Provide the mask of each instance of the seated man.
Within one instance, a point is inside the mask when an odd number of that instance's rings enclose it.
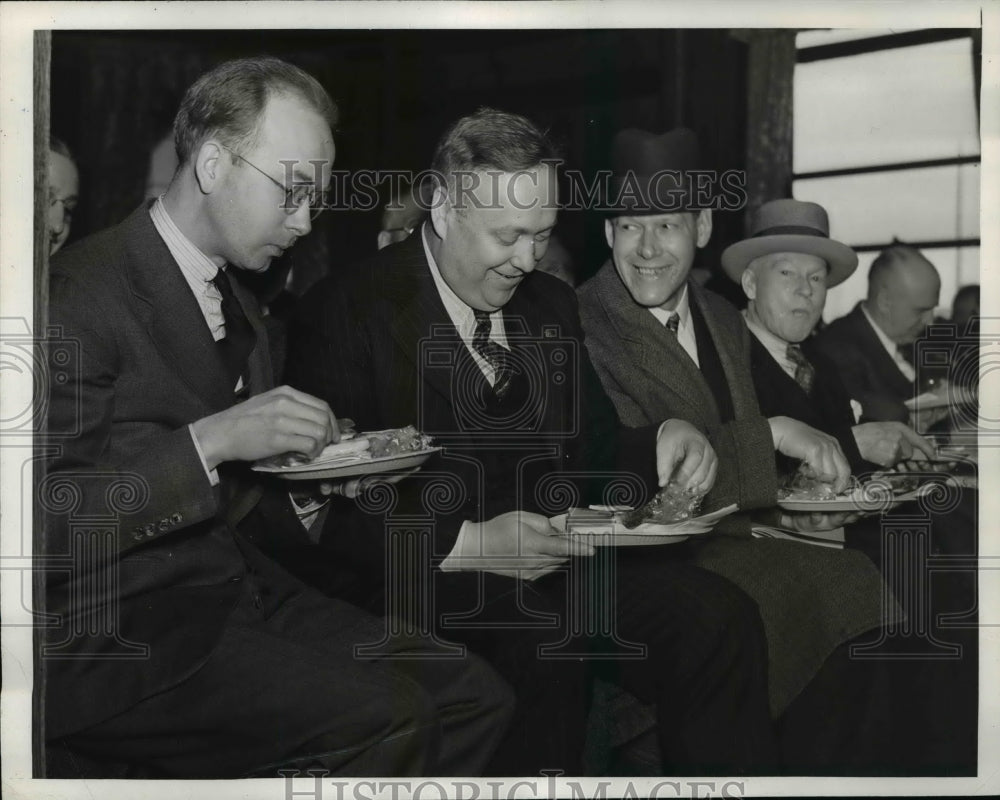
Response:
[[[940,279],[934,265],[916,249],[898,243],[883,251],[873,262],[869,271],[867,297],[847,315],[830,323],[817,337],[817,349],[833,361],[850,396],[861,404],[863,420],[905,422],[923,432],[943,415],[938,411],[921,419],[913,418],[905,402],[920,393],[914,382],[916,375],[909,350],[931,322],[939,299]]]
[[[823,235],[828,228],[826,211],[816,204],[786,199],[763,204],[754,217],[752,237],[728,247],[721,260],[727,275],[741,284],[749,303],[744,316],[751,333],[751,361],[754,384],[763,413],[770,415],[786,414],[836,436],[855,473],[868,472],[874,467],[890,467],[913,458],[934,457],[933,446],[901,421],[856,423],[850,397],[837,368],[807,338],[822,314],[827,290],[847,279],[857,267],[857,257],[850,248]],[[818,233],[772,234],[767,232],[794,227]]]
[[[921,596],[909,568],[923,569],[917,560],[920,540],[931,541],[931,548],[951,547],[957,553],[973,554],[968,538],[975,535],[975,492],[964,491],[953,509],[945,510],[946,502],[913,502],[880,516],[855,521],[844,529],[847,545],[866,552],[883,570],[891,585],[910,601],[910,635],[886,640],[884,650],[896,646],[895,657],[852,660],[840,663],[840,692],[836,698],[823,698],[813,691],[809,707],[797,703],[798,718],[791,723],[810,725],[804,711],[823,720],[828,739],[837,724],[852,721],[841,712],[831,714],[831,706],[886,709],[843,733],[855,739],[851,752],[841,756],[833,744],[830,755],[838,766],[850,760],[904,767],[908,770],[934,768],[946,770],[975,763],[975,635],[939,626],[937,614],[969,611],[975,599],[972,575],[939,573],[921,582],[931,597]],[[857,475],[907,462],[914,471],[936,454],[931,444],[899,421],[856,423],[851,400],[834,364],[817,352],[808,335],[822,314],[827,290],[848,278],[858,263],[852,249],[827,237],[827,214],[819,204],[783,199],[764,204],[753,217],[750,237],[730,246],[721,254],[725,274],[741,285],[749,303],[744,315],[752,335],[751,358],[753,381],[763,413],[792,415],[838,438]],[[921,614],[930,612],[929,628],[940,643],[962,639],[965,647],[957,660],[898,658],[898,652],[917,653]],[[897,519],[912,531],[889,538],[883,531]],[[923,519],[930,523],[926,538],[920,531]],[[896,540],[903,546],[898,554],[889,549]],[[933,699],[923,687],[936,686]],[[930,726],[946,736],[928,735]]]
[[[516,775],[551,768],[578,770],[586,715],[586,655],[598,655],[598,663],[661,714],[659,748],[668,769],[689,773],[762,771],[774,768],[759,617],[749,600],[726,581],[663,553],[617,552],[555,535],[548,518],[571,506],[605,500],[605,487],[616,484],[638,505],[648,485],[670,481],[703,493],[714,481],[716,456],[704,436],[683,420],[660,418],[641,430],[622,430],[585,354],[573,290],[537,268],[557,217],[555,147],[530,120],[485,108],[454,123],[439,142],[432,167],[446,181],[436,186],[430,219],[407,240],[385,248],[359,268],[332,277],[305,297],[292,338],[289,378],[295,386],[349,410],[362,431],[415,423],[444,449],[380,508],[367,501],[340,513],[371,521],[367,534],[350,536],[328,521],[323,540],[341,567],[365,576],[357,588],[380,608],[391,601],[443,637],[461,639],[486,657],[514,686],[519,701],[505,761],[493,765]],[[401,585],[388,594],[366,590],[387,580]],[[603,621],[594,631],[587,610],[598,609]],[[406,538],[423,526],[427,540]]]
[[[663,417],[684,418],[706,433],[720,457],[716,484],[705,500],[706,510],[735,501],[743,512],[775,506],[779,486],[775,452],[804,463],[839,490],[849,478],[849,466],[835,438],[786,415],[765,416],[758,407],[751,376],[749,335],[739,311],[689,278],[696,251],[708,242],[712,223],[711,200],[693,190],[687,173],[704,174],[694,132],[678,129],[659,136],[635,129],[620,132],[613,143],[614,178],[609,206],[616,209],[604,225],[612,258],[579,291],[587,346],[595,366],[625,425],[638,426]],[[771,709],[777,717],[810,681],[833,650],[855,636],[883,624],[882,581],[871,563],[862,554],[804,547],[796,543],[750,538],[750,514],[742,513],[717,526],[722,535],[692,539],[695,562],[732,580],[758,602],[768,636]]]
[[[464,775],[481,773],[506,727],[511,693],[501,679],[478,658],[442,658],[442,648],[422,640],[398,641],[361,658],[354,645],[380,641],[381,621],[341,600],[328,598],[292,577],[267,554],[311,545],[304,525],[317,515],[309,504],[293,508],[285,487],[265,484],[248,467],[256,459],[293,452],[314,456],[340,433],[327,403],[286,386],[273,389],[266,333],[254,298],[238,281],[240,271],[263,272],[278,254],[308,232],[317,194],[330,179],[336,108],[316,79],[278,59],[254,58],[225,63],[200,78],[183,98],[174,126],[181,165],[165,194],[115,226],[63,251],[53,260],[50,319],[79,359],[68,366],[53,346],[52,368],[70,379],[52,382],[48,434],[61,444],[39,492],[48,513],[45,556],[57,565],[48,576],[48,610],[59,622],[45,631],[45,733],[50,755],[90,761],[86,777],[239,778],[314,768],[347,775]],[[294,186],[281,166],[295,163]],[[66,763],[60,777],[79,775]]]

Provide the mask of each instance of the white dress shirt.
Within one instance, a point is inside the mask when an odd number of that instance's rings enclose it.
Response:
[[[689,302],[688,289],[686,284],[673,312],[656,307],[647,309],[662,325],[666,326],[668,320],[675,312],[678,317],[678,325],[677,336],[678,342],[696,365],[700,367],[697,350],[697,344]]]
[[[495,369],[472,345],[476,324],[474,310],[456,295],[444,280],[428,245],[425,228],[421,227],[421,236],[425,255],[439,295],[451,320],[471,355],[492,387],[495,381]],[[490,313],[491,327],[490,340],[509,350],[503,320],[502,309]]]
[[[743,315],[749,330],[760,342],[779,365],[790,377],[795,378],[797,366],[792,360],[788,358],[787,352],[789,344],[758,323],[744,310]]]

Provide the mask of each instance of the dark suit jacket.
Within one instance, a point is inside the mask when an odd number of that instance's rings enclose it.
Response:
[[[674,337],[647,310],[635,304],[610,262],[580,289],[582,319],[594,363],[625,424],[639,424],[654,418],[678,417],[696,425],[707,433],[720,459],[716,486],[705,500],[706,508],[736,501],[742,510],[773,506],[777,498],[777,471],[767,412],[759,407],[752,378],[750,333],[740,313],[726,301],[688,281],[689,301],[701,311],[722,366],[735,418],[725,424],[707,380]],[[736,514],[718,527],[716,535],[694,539],[694,562],[733,581],[757,602],[764,624],[769,646],[769,676],[772,713],[778,715],[807,684],[836,646],[882,623],[882,583],[872,563],[858,552],[829,550],[793,542],[749,538],[751,522],[748,514]]]
[[[808,395],[791,376],[787,374],[758,339],[751,334],[751,373],[762,413],[768,416],[789,416],[836,437],[855,475],[869,471],[875,466],[861,458],[852,429],[856,423],[850,402],[851,398],[841,380],[836,366],[807,340],[803,345],[803,350],[816,371],[814,382]],[[787,472],[789,465],[785,463],[783,472]]]
[[[248,558],[266,571],[268,564],[255,549],[235,537],[231,526],[264,512],[289,535],[305,536],[286,500],[253,480],[246,469],[220,469],[221,485],[212,488],[197,453],[187,424],[233,405],[233,393],[209,329],[184,277],[153,225],[145,206],[121,223],[60,253],[52,262],[50,321],[75,357],[68,365],[54,355],[50,367],[69,378],[52,381],[48,424],[51,438],[59,446],[42,487],[41,500],[48,509],[45,552],[55,567],[74,563],[72,573],[48,570],[49,610],[64,614],[63,624],[46,632],[50,653],[45,657],[48,739],[81,730],[185,679],[207,659],[239,594]],[[266,336],[253,297],[234,280],[234,288],[259,338],[247,366],[251,393],[271,388],[271,370]],[[109,536],[85,555],[77,548],[95,530]],[[90,626],[107,633],[72,635],[72,624]]]
[[[850,396],[862,405],[864,421],[894,421],[909,422],[909,412],[903,403],[915,395],[915,387],[899,369],[895,362],[883,346],[864,314],[859,303],[849,314],[832,322],[816,337],[815,344],[817,349],[834,363]]]
[[[635,431],[621,431],[613,407],[603,392],[583,347],[575,295],[563,282],[537,271],[527,276],[503,310],[506,334],[521,381],[517,400],[490,416],[487,384],[447,314],[430,273],[419,233],[386,249],[347,273],[329,276],[304,296],[291,330],[287,378],[292,385],[327,400],[337,414],[355,419],[359,431],[413,425],[434,437],[444,454],[426,464],[421,473],[400,483],[396,515],[435,509],[434,552],[440,558],[451,551],[462,520],[482,520],[518,508],[549,514],[562,513],[570,503],[600,502],[610,474],[620,469],[634,476],[623,480],[634,489],[632,499],[655,485],[655,426]],[[384,528],[380,522],[369,533],[332,515],[326,530],[356,540],[346,543],[341,554],[370,576],[384,571]],[[444,481],[452,491],[449,502],[436,502],[421,492],[434,479]],[[580,474],[587,469],[602,473],[593,481]]]

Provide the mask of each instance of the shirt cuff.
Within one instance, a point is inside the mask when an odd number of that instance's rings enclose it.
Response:
[[[462,560],[470,549],[475,554],[479,555],[479,549],[476,545],[478,540],[473,534],[473,524],[469,521],[464,521],[461,527],[452,550],[440,565],[440,569],[446,572],[459,571],[463,569]]]
[[[209,469],[199,442],[193,430],[193,425],[189,425],[188,428],[197,453],[207,477],[208,477],[211,486],[214,487],[218,485],[220,481],[217,469]]]

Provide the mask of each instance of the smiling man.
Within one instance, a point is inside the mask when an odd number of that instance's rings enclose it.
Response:
[[[803,546],[795,542],[751,538],[752,513],[763,513],[776,504],[779,481],[776,453],[807,464],[839,491],[849,478],[849,465],[835,437],[786,414],[767,415],[760,410],[751,373],[750,334],[740,313],[726,301],[699,286],[689,277],[695,255],[711,235],[713,198],[700,196],[686,176],[703,174],[698,143],[692,130],[679,129],[660,135],[637,130],[622,131],[613,142],[612,216],[604,223],[612,258],[579,290],[582,322],[593,363],[624,424],[638,427],[665,417],[684,418],[706,434],[719,456],[717,481],[705,499],[706,508],[736,502],[742,511],[719,524],[715,536],[698,538],[692,545],[692,562],[721,574],[738,585],[758,603],[769,644],[769,676],[772,714],[785,715],[831,656],[852,637],[883,623],[882,582],[873,565],[862,554]],[[796,326],[808,322],[793,314],[787,321]],[[815,737],[804,745],[822,751]]]
[[[45,554],[73,566],[48,578],[49,610],[60,622],[45,631],[56,657],[45,661],[46,736],[49,741],[49,777],[278,778],[283,767],[357,775],[478,774],[504,731],[510,692],[496,674],[475,657],[452,659],[431,643],[413,640],[360,658],[353,647],[378,639],[381,621],[338,599],[321,595],[286,572],[271,556],[313,546],[306,529],[314,508],[294,508],[284,487],[264,482],[249,467],[257,459],[293,452],[314,456],[339,435],[334,415],[325,401],[284,386],[274,389],[265,328],[253,295],[239,284],[240,272],[263,272],[279,254],[307,234],[334,157],[333,129],[338,111],[319,82],[293,65],[269,57],[226,62],[203,76],[186,92],[174,124],[180,166],[164,196],[135,210],[125,221],[60,252],[52,263],[50,320],[79,353],[79,362],[52,364],[70,379],[53,382],[48,432],[61,443],[44,485],[73,499],[73,506],[49,504]],[[78,518],[97,515],[103,530],[77,535]],[[303,165],[292,182],[283,166]]]
[[[556,152],[547,136],[523,116],[485,108],[454,123],[439,141],[431,168],[439,177],[429,220],[407,240],[384,248],[372,259],[313,288],[298,311],[289,360],[289,380],[346,411],[363,431],[415,424],[444,448],[416,476],[400,484],[384,505],[335,506],[322,539],[339,569],[359,575],[357,600],[391,608],[443,638],[457,639],[485,656],[513,686],[518,699],[514,721],[492,769],[501,774],[535,774],[544,769],[580,770],[591,666],[578,656],[591,655],[613,679],[656,708],[663,721],[659,742],[664,763],[677,774],[773,769],[773,740],[767,717],[759,620],[751,601],[725,580],[683,562],[670,551],[596,554],[591,544],[558,535],[548,519],[574,505],[608,501],[607,486],[631,487],[631,503],[670,480],[703,493],[714,483],[716,457],[705,436],[683,420],[662,418],[636,430],[622,429],[585,352],[573,289],[537,268],[557,220]],[[582,626],[588,608],[601,608],[601,628]],[[586,598],[573,592],[603,575]],[[611,557],[618,578],[606,581]],[[347,527],[336,522],[338,513],[353,522]]]

